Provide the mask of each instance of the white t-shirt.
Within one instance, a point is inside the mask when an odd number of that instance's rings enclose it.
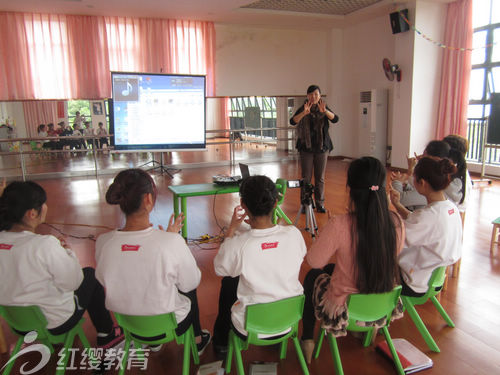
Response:
[[[187,292],[195,289],[199,284],[201,277],[201,273],[191,252],[179,234],[166,232],[151,227],[140,231],[120,231],[116,230],[99,236],[96,243],[96,277],[106,289],[106,306],[109,310],[132,315],[153,315],[172,312],[176,314],[177,322],[184,320],[190,311],[190,300],[178,291]]]
[[[462,227],[461,220],[457,206],[449,200],[432,203],[411,213],[405,221],[406,232],[405,245],[398,258],[403,277],[407,285],[416,292],[421,293],[426,292],[428,288],[428,282],[432,273],[436,268],[453,264],[461,257],[462,240]]]
[[[18,232],[1,231],[0,236],[0,304],[24,306],[35,305],[39,306],[47,320],[49,329],[58,327],[68,320],[75,310],[74,297],[73,291],[79,287],[83,279],[83,273],[77,257],[71,250],[63,248],[58,239],[51,235],[40,235],[28,231]]]
[[[301,233],[295,226],[276,226],[265,229],[253,229],[225,240],[221,246],[214,260],[215,271],[217,275],[235,277],[240,276],[237,292],[238,301],[232,306],[232,321],[235,328],[243,334],[247,334],[244,328],[245,324],[245,313],[247,305],[270,302],[303,294],[303,288],[299,280],[299,273],[306,251],[305,243]]]

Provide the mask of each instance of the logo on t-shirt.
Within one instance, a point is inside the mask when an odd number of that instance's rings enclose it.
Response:
[[[140,245],[131,245],[125,244],[121,246],[121,250],[122,252],[127,251],[138,251],[140,247]]]
[[[6,244],[2,244],[4,243],[0,244],[0,250],[10,250],[13,246],[14,245]]]
[[[453,207],[452,209],[449,209],[448,212],[449,215],[453,215],[455,211],[454,211]]]
[[[266,250],[276,248],[278,247],[278,242],[271,242],[269,243],[263,243],[261,244],[261,248],[262,250]]]

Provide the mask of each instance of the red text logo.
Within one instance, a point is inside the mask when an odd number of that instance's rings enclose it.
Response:
[[[453,215],[455,211],[453,210],[455,209],[452,209],[448,210],[448,214],[450,215]]]
[[[140,247],[140,245],[129,245],[125,244],[121,246],[121,251],[138,251]]]
[[[264,250],[276,248],[278,247],[278,242],[273,242],[269,243],[262,243],[261,245],[261,249]]]
[[[0,250],[10,250],[13,246],[14,245],[6,244],[0,244]]]

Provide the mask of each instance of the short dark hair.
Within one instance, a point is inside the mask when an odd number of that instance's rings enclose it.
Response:
[[[242,201],[253,216],[267,216],[271,214],[279,195],[275,183],[266,176],[261,176],[258,175],[246,177],[242,182],[240,188],[240,196]]]
[[[45,190],[39,185],[32,181],[13,181],[5,189],[0,199],[0,231],[11,229],[14,224],[21,222],[26,212],[31,209],[35,209],[40,213],[42,205],[46,202],[47,197]]]
[[[307,89],[307,94],[314,92],[316,90],[318,90],[321,95],[321,91],[319,86],[315,85],[310,85]]]

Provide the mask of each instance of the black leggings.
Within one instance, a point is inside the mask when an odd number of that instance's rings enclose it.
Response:
[[[311,269],[307,274],[304,281],[304,290],[305,300],[302,320],[303,324],[302,340],[314,339],[314,331],[315,327],[316,319],[314,312],[313,297],[314,289],[314,285],[317,278],[322,274],[326,273],[332,275],[335,265],[334,263],[326,265],[323,269]]]
[[[84,278],[78,289],[74,292],[75,310],[72,316],[63,324],[55,328],[49,329],[49,332],[54,335],[59,335],[67,332],[73,328],[80,320],[87,309],[92,322],[98,333],[110,333],[113,328],[113,322],[110,314],[105,305],[105,296],[104,289],[95,276],[95,270],[89,266],[83,269]]]

